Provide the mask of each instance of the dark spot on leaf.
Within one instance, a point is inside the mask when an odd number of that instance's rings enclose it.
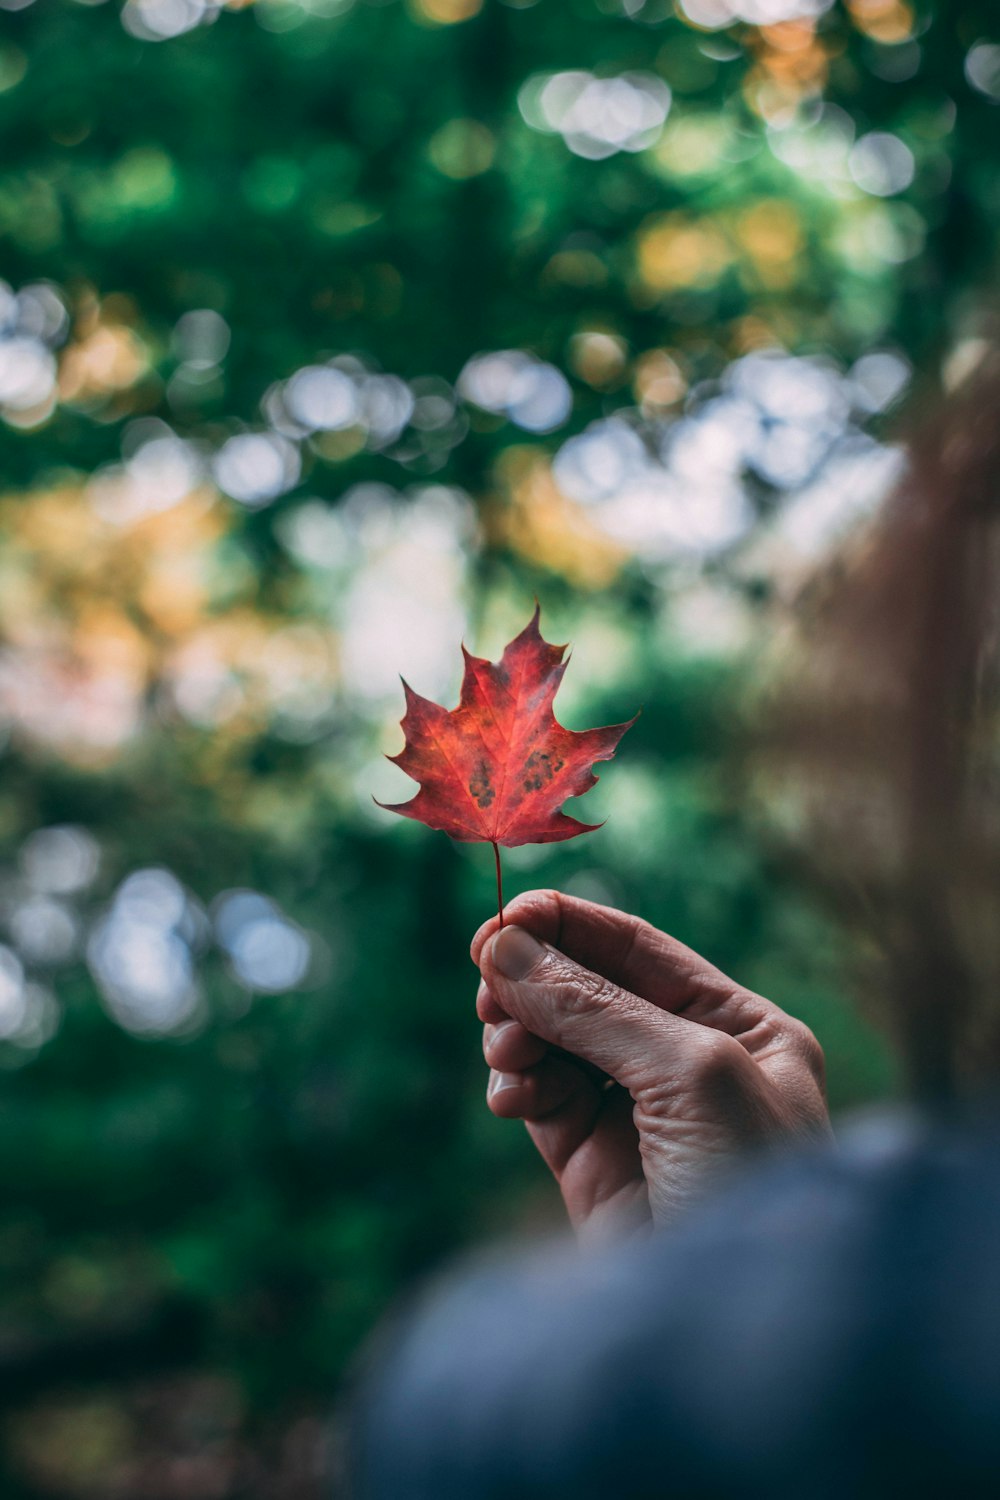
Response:
[[[486,761],[480,761],[469,783],[468,787],[470,794],[482,810],[487,809],[495,798],[495,791],[490,782],[490,769]]]
[[[543,751],[534,751],[525,762],[523,786],[526,793],[541,790],[563,766],[563,760]]]

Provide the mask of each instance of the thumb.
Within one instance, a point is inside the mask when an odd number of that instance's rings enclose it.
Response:
[[[671,1014],[580,965],[520,927],[512,925],[501,929],[484,947],[479,962],[490,991],[505,1011],[547,1042],[590,1062],[613,1078],[637,1098],[650,1089],[663,1090],[664,1082],[696,1053],[732,1043],[731,1039]]]

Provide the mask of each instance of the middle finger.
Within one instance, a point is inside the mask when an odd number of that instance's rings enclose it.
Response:
[[[491,1067],[500,1072],[515,1072],[532,1067],[542,1060],[549,1051],[548,1045],[540,1038],[514,1019],[508,1019],[497,1023],[484,1025],[483,1048],[485,1059]]]

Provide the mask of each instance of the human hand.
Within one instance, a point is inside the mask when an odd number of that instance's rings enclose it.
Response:
[[[487,1103],[497,1117],[523,1119],[538,1150],[557,1180],[571,1221],[583,1238],[676,1219],[721,1171],[747,1150],[792,1139],[829,1136],[821,1047],[807,1027],[764,998],[739,986],[686,947],[637,917],[553,891],[541,890],[522,894],[508,906],[503,930],[495,917],[478,930],[470,951],[483,976],[476,1002],[490,1074]]]

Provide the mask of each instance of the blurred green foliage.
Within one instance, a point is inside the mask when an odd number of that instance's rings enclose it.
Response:
[[[415,687],[444,696],[457,679],[459,638],[494,656],[541,597],[546,636],[578,643],[565,692],[571,725],[643,716],[590,800],[609,825],[589,840],[511,855],[510,888],[546,883],[636,909],[810,1022],[827,1047],[833,1103],[853,1105],[894,1087],[889,1053],[849,1007],[852,956],[767,841],[737,773],[746,677],[812,555],[781,520],[845,444],[877,464],[891,406],[912,367],[929,384],[974,357],[979,316],[996,269],[1000,68],[993,0],[940,5],[646,0],[367,3],[3,0],[0,27],[0,271],[11,289],[0,347],[0,448],[7,496],[0,503],[0,706],[9,731],[2,782],[0,1232],[7,1496],[297,1496],[321,1494],[331,1457],[323,1422],[350,1356],[401,1289],[469,1240],[556,1221],[553,1197],[519,1130],[487,1115],[467,941],[493,904],[490,852],[382,816],[369,803],[402,706],[391,679],[430,622]],[[759,408],[751,449],[721,465],[712,444],[695,452],[695,472],[733,492],[728,521],[679,539],[670,492],[639,488],[632,521],[607,508],[646,450],[743,420],[770,363],[781,350],[785,402],[807,377],[841,413],[827,435],[822,403],[783,436],[815,447],[792,475],[762,445],[780,417]],[[468,362],[501,350],[496,399]],[[612,443],[606,495],[586,435]],[[320,369],[321,421],[294,380]],[[585,91],[585,74],[631,81],[618,96]],[[257,892],[245,911],[219,895]]]

